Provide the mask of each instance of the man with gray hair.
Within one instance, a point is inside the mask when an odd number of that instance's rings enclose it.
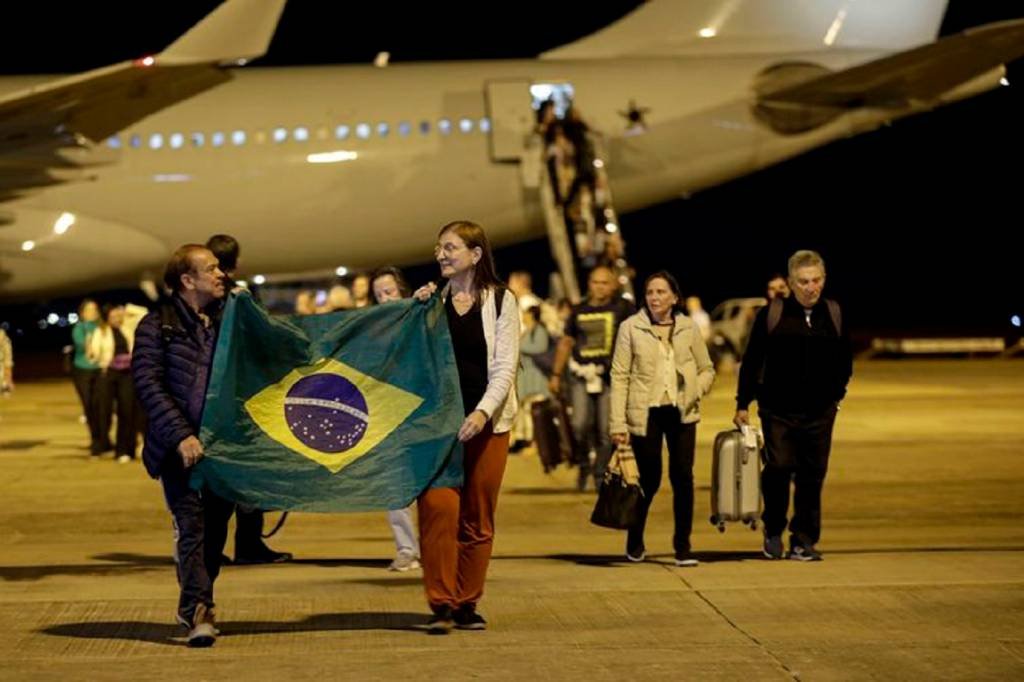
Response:
[[[783,559],[782,533],[786,530],[791,480],[794,484],[794,514],[790,524],[790,559],[805,561],[821,561],[821,555],[815,548],[821,532],[821,493],[827,470],[834,422],[852,372],[852,351],[838,304],[821,296],[825,281],[825,263],[818,253],[802,249],[789,258],[790,298],[776,297],[757,314],[741,367],[734,422],[741,427],[749,424],[748,406],[756,398],[765,440],[765,465],[762,474],[764,538],[764,555],[770,559]]]

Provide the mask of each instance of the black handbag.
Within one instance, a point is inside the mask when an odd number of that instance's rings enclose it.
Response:
[[[638,523],[643,495],[633,453],[629,445],[621,445],[615,452],[605,475],[591,518],[592,523],[599,526],[616,529],[627,529]]]

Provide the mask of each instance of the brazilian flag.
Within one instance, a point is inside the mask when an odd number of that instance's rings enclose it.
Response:
[[[195,489],[205,485],[221,496],[264,509],[336,512],[399,509],[409,505],[427,487],[461,485],[463,452],[456,436],[465,416],[445,312],[436,297],[426,304],[409,299],[363,309],[312,316],[271,316],[247,294],[231,296],[225,308],[211,372],[200,434],[206,453],[191,476]]]

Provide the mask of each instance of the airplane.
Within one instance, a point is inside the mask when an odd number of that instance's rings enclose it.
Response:
[[[305,272],[420,262],[429,256],[434,229],[456,217],[470,217],[484,225],[496,246],[542,237],[547,223],[540,174],[542,149],[531,134],[539,102],[552,97],[563,108],[571,99],[601,137],[605,169],[619,213],[637,210],[742,176],[842,138],[999,87],[1007,63],[1024,55],[1024,19],[988,24],[936,41],[946,0],[824,0],[795,4],[781,0],[653,0],[596,33],[527,60],[270,68],[239,68],[265,54],[286,0],[228,0],[162,52],[62,79],[19,77],[0,79],[0,299],[11,301],[133,282],[157,272],[175,246],[227,230],[242,242],[248,272]]]

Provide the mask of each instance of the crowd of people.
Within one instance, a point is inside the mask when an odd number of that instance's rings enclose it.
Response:
[[[567,405],[578,490],[601,487],[615,447],[633,447],[643,496],[638,520],[626,533],[624,557],[633,563],[646,560],[645,519],[662,481],[662,450],[668,450],[668,477],[673,493],[673,547],[677,566],[691,567],[699,563],[692,547],[694,449],[702,402],[716,379],[708,348],[709,322],[697,299],[684,297],[674,274],[663,269],[646,277],[637,304],[625,293],[614,261],[599,263],[587,273],[587,296],[578,304],[545,301],[533,292],[530,274],[520,270],[501,280],[483,227],[459,220],[440,229],[434,251],[443,287],[432,282],[413,291],[398,268],[384,267],[333,287],[319,306],[309,291],[295,298],[295,314],[316,314],[383,304],[412,296],[422,302],[438,296],[445,311],[466,415],[457,436],[465,444],[464,483],[458,488],[428,488],[417,499],[418,531],[410,507],[387,512],[397,551],[390,570],[422,569],[432,634],[488,627],[478,608],[484,590],[495,530],[495,511],[508,453],[522,451],[533,437],[530,404],[555,399]],[[228,294],[245,295],[236,278],[241,247],[230,235],[215,235],[205,244],[186,244],[174,252],[165,270],[166,295],[153,310],[83,301],[74,330],[73,380],[85,415],[93,457],[112,451],[120,463],[133,460],[143,431],[142,459],[148,472],[161,483],[173,521],[180,596],[178,614],[191,646],[209,646],[217,636],[213,585],[228,557],[223,555],[231,515],[237,515],[234,563],[268,563],[291,560],[291,554],[271,550],[263,541],[264,513],[189,487],[190,471],[205,453],[199,430],[221,311]],[[766,557],[820,560],[821,500],[834,420],[852,370],[849,342],[836,304],[821,297],[826,268],[819,254],[802,250],[791,257],[787,276],[772,277],[767,287],[771,302],[756,315],[740,374],[735,424],[750,424],[749,403],[757,400],[766,443],[763,483]],[[782,547],[792,482],[796,487],[789,553]],[[11,385],[9,348],[0,336],[0,361],[5,385]],[[117,415],[116,438],[110,439],[111,421]]]

